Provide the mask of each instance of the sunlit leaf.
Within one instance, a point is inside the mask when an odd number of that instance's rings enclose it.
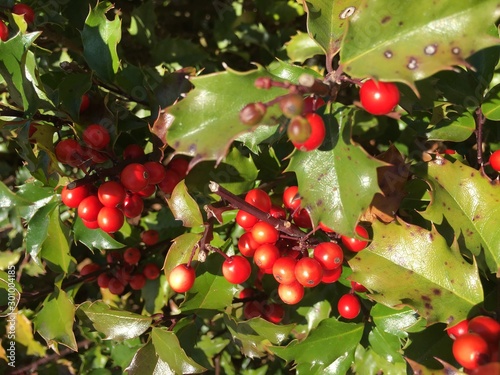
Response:
[[[191,197],[188,191],[184,180],[183,180],[177,184],[173,191],[171,197],[166,200],[175,218],[182,221],[184,227],[189,227],[199,226],[203,225],[203,218],[199,209],[199,207],[195,200]]]

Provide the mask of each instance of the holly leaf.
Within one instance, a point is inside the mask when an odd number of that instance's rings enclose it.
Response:
[[[468,139],[474,133],[476,126],[474,116],[469,112],[466,111],[460,114],[455,114],[440,121],[434,126],[430,130],[427,134],[428,140],[436,140],[456,142],[462,142]]]
[[[117,14],[112,21],[107,19],[106,14],[114,6],[110,6],[108,2],[98,2],[95,8],[91,9],[85,21],[82,33],[83,55],[91,70],[96,72],[99,77],[109,82],[113,81],[115,75],[119,69],[120,63],[117,51],[117,46],[121,38],[121,21]]]
[[[147,343],[136,352],[130,364],[125,370],[128,375],[150,375],[171,374],[172,372],[167,363],[160,359],[151,340],[147,342]]]
[[[203,226],[203,218],[199,209],[199,207],[195,200],[191,197],[188,191],[184,180],[181,180],[174,189],[171,196],[167,201],[169,207],[176,220],[177,219],[182,221],[184,227],[188,227]]]
[[[45,356],[46,352],[46,348],[38,341],[34,339],[32,323],[28,317],[24,313],[24,311],[18,311],[16,314],[16,326],[15,330],[16,334],[16,342],[26,347],[26,354],[41,357]]]
[[[289,42],[286,43],[286,50],[290,60],[302,63],[306,60],[316,55],[324,53],[322,49],[318,44],[310,35],[306,33],[299,32],[291,38]]]
[[[429,231],[418,226],[399,221],[386,224],[376,221],[372,224],[373,238],[369,246],[348,261],[353,271],[351,278],[371,290],[370,298],[389,307],[398,308],[409,306],[415,309],[429,323],[459,321],[465,319],[472,308],[483,300],[483,292],[476,265],[467,264],[456,247],[450,248],[445,239],[433,228]]]
[[[224,321],[234,340],[241,350],[244,355],[251,358],[264,356],[268,350],[273,350],[272,344],[279,345],[285,340],[293,329],[294,325],[277,325],[260,318],[256,318],[244,321],[236,321],[232,316],[225,314]]]
[[[349,22],[348,30],[343,40],[340,54],[343,71],[355,78],[373,77],[378,79],[403,82],[412,87],[415,81],[428,77],[441,70],[449,70],[456,65],[469,65],[464,60],[479,50],[498,44],[498,38],[492,36],[490,31],[500,15],[500,9],[496,0],[469,0],[459,1],[447,0],[436,2],[429,0],[417,2],[401,2],[388,4],[386,0],[364,1]]]
[[[97,331],[104,334],[106,339],[121,341],[137,337],[144,333],[151,326],[152,318],[147,316],[137,314],[127,311],[113,309],[102,301],[96,301],[93,303],[89,302],[85,302],[78,307],[77,314],[82,319],[90,321],[93,328]]]
[[[163,269],[168,280],[168,278],[171,270],[178,265],[183,263],[187,263],[191,257],[192,252],[198,244],[202,237],[202,234],[196,233],[184,233],[173,240],[171,245],[165,258]],[[197,248],[195,251],[195,257],[198,251]]]
[[[498,203],[498,197],[500,193],[500,186],[498,182],[492,181],[482,173],[460,162],[439,158],[427,164],[425,173],[420,172],[422,178],[426,180],[430,187],[432,199],[431,203],[421,215],[436,224],[440,224],[445,220],[450,224],[456,234],[459,244],[463,244],[465,248],[477,256],[483,251],[487,266],[492,273],[496,273],[500,268],[500,233],[497,229],[497,218],[500,213],[500,207]]]
[[[404,307],[400,309],[394,309],[377,303],[370,311],[370,316],[372,317],[373,321],[378,328],[388,333],[399,337],[403,339],[407,337],[409,332],[414,332],[424,328],[422,322],[425,323],[424,319],[419,316],[411,307]]]
[[[180,345],[179,341],[175,333],[163,328],[155,328],[152,329],[151,338],[156,352],[158,356],[163,362],[163,370],[160,374],[191,374],[204,372],[206,369],[188,357]]]
[[[192,156],[191,167],[202,160],[216,160],[218,164],[226,154],[231,143],[240,135],[253,129],[239,121],[239,112],[245,105],[255,102],[266,102],[286,93],[284,89],[274,88],[267,90],[258,89],[254,85],[255,80],[260,77],[273,77],[263,68],[258,66],[258,69],[246,72],[238,72],[228,69],[224,72],[220,72],[191,78],[194,89],[187,94],[186,98],[167,108],[165,116],[169,116],[169,127],[167,133],[167,143],[179,153]],[[277,106],[271,106],[268,110],[260,125],[275,125],[281,113]]]
[[[340,322],[333,318],[322,320],[317,329],[313,330],[307,338],[302,341],[294,340],[285,347],[280,347],[274,346],[269,348],[270,351],[288,362],[294,361],[298,375],[305,374],[312,375],[316,374],[320,375],[329,374],[346,374],[348,371],[354,358],[355,350],[362,336],[364,328],[363,324],[346,323]],[[336,342],[343,345],[331,345]]]
[[[90,229],[85,226],[79,217],[76,217],[75,222],[73,228],[74,240],[80,242],[92,250],[95,249],[103,250],[123,248],[125,245],[116,240],[106,233],[100,229]]]
[[[333,2],[325,0],[311,0],[303,3],[307,16],[307,26],[309,35],[318,42],[324,51],[329,61],[338,53],[345,33],[347,28],[347,22],[355,13],[363,0],[342,0]]]
[[[373,374],[382,373],[385,375],[397,375],[406,373],[406,363],[403,361],[389,361],[370,347],[365,349],[362,345],[359,345],[355,354],[355,360],[353,366],[354,373],[365,374]]]
[[[35,330],[45,339],[48,347],[59,353],[59,344],[67,347],[74,351],[77,351],[77,345],[73,330],[73,326],[75,314],[75,306],[64,291],[56,287],[53,293],[46,298],[40,311],[35,315],[34,322]]]
[[[375,194],[380,192],[377,180],[377,168],[386,164],[368,155],[363,148],[351,141],[352,111],[345,107],[340,107],[335,113],[327,113],[323,116],[327,130],[325,141],[318,150],[307,152],[296,151],[292,156],[287,171],[294,171],[297,176],[299,191],[303,205],[309,212],[314,223],[322,222],[340,234],[354,236],[354,229],[361,215],[369,206]]]
[[[491,89],[486,95],[484,101],[481,106],[481,110],[486,118],[493,121],[500,121],[500,83]]]

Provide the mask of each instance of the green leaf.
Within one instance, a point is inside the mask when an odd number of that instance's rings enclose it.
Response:
[[[182,221],[184,227],[188,227],[203,226],[203,219],[198,205],[194,199],[190,195],[188,191],[184,180],[181,180],[174,189],[171,196],[167,201],[169,207],[176,219]]]
[[[291,61],[303,63],[306,60],[318,54],[322,54],[324,52],[319,45],[306,33],[299,32],[291,38],[291,39],[286,45],[286,50],[289,57]]]
[[[0,208],[9,208],[19,206],[29,206],[32,202],[16,194],[9,189],[4,183],[0,181]]]
[[[14,266],[9,266],[6,271],[0,270],[0,306],[6,310],[0,310],[0,316],[3,317],[7,316],[8,314],[15,313],[18,304],[21,297],[22,288],[20,284],[16,281],[16,271]]]
[[[273,351],[276,347],[271,346],[281,344],[286,340],[293,329],[294,325],[277,325],[260,318],[256,318],[244,321],[237,321],[231,316],[224,314],[224,321],[234,340],[244,355],[251,358],[258,357],[263,357],[269,350]]]
[[[498,44],[498,39],[490,35],[490,29],[500,15],[497,0],[466,0],[458,2],[451,0],[411,2],[393,2],[390,7],[386,0],[363,1],[355,16],[351,18],[347,32],[342,42],[341,62],[344,72],[355,78],[374,77],[378,79],[403,82],[414,88],[414,81],[428,77],[441,70],[449,70],[455,65],[462,65],[468,57],[477,51]]]
[[[187,293],[184,301],[180,306],[182,312],[184,313],[196,311],[198,314],[206,310],[224,311],[227,307],[231,305],[233,297],[237,290],[236,285],[230,283],[222,276],[222,265],[224,258],[218,254],[207,257],[206,261],[196,266],[197,277],[193,286]]]
[[[62,224],[59,218],[59,214],[58,210],[53,210],[50,214],[48,223],[47,234],[40,251],[41,257],[47,261],[50,268],[56,272],[61,273],[68,273],[71,263],[75,261],[70,252],[70,248],[68,240],[69,233],[68,235],[66,228]],[[30,225],[33,225],[30,220]]]
[[[396,310],[381,304],[377,304],[371,308],[370,314],[376,326],[380,329],[390,334],[403,338],[408,337],[408,332],[413,332],[417,329],[423,329],[418,326],[425,322],[414,310],[409,307],[404,307],[401,309]]]
[[[469,112],[464,112],[461,114],[452,116],[449,118],[444,119],[436,124],[427,134],[428,140],[436,140],[456,142],[462,142],[468,139],[475,132],[475,121],[473,115]]]
[[[494,121],[500,121],[500,83],[491,89],[487,94],[481,107],[482,112],[487,119]]]
[[[33,333],[32,323],[29,319],[24,313],[24,311],[21,311],[16,314],[16,319],[15,338],[16,342],[26,347],[26,354],[41,357],[45,356],[46,352],[46,349],[39,341],[35,340]]]
[[[24,33],[20,32],[5,42],[0,44],[0,74],[7,84],[10,96],[16,104],[26,112],[32,115],[37,109],[42,100],[48,101],[41,84],[39,80],[34,54],[29,49],[42,32]]]
[[[112,7],[108,2],[99,2],[95,8],[91,9],[87,17],[82,33],[82,40],[84,51],[84,57],[88,64],[91,70],[95,71],[99,77],[109,82],[113,81],[115,75],[119,69],[120,63],[117,51],[117,46],[121,38],[121,21],[116,14],[114,20],[110,21],[107,19],[106,14]]]
[[[374,352],[384,359],[386,363],[396,364],[399,363],[404,369],[405,365],[405,361],[402,355],[401,342],[399,338],[395,335],[386,332],[382,330],[375,326],[369,333],[368,338],[370,345]]]
[[[480,255],[482,248],[489,269],[492,273],[496,273],[500,267],[500,233],[497,229],[497,218],[500,213],[500,207],[498,203],[498,197],[500,190],[500,185],[478,171],[457,161],[452,161],[440,158],[427,164],[426,173],[421,176],[427,181],[431,188],[432,201],[422,216],[437,224],[441,224],[445,219],[456,233],[459,244],[463,243],[465,248],[477,256]]]
[[[128,375],[155,375],[174,374],[168,364],[159,358],[159,357],[156,353],[155,348],[152,341],[148,341],[144,346],[137,351],[132,360],[130,364],[125,370]]]
[[[36,315],[34,319],[34,326],[36,331],[44,338],[47,343],[48,347],[59,353],[58,344],[66,346],[74,351],[77,351],[77,345],[73,330],[73,326],[75,314],[75,306],[64,291],[56,287],[54,292],[46,298],[41,309]]]
[[[137,337],[143,334],[146,330],[150,328],[152,321],[151,317],[145,316],[122,310],[113,309],[102,301],[92,302],[86,302],[80,305],[77,311],[78,315],[83,314],[91,322],[94,329],[99,332],[104,334],[106,339],[121,341]]]
[[[59,83],[58,87],[60,102],[63,109],[68,112],[68,113],[72,119],[78,119],[80,115],[80,107],[83,94],[87,92],[92,87],[92,75],[81,73],[75,73],[65,76]]]
[[[401,362],[399,361],[395,363],[390,362],[371,348],[365,349],[363,346],[359,345],[355,354],[355,360],[353,366],[354,373],[361,375],[376,374],[378,373],[386,375],[395,375],[406,374],[406,365],[405,361]]]
[[[303,2],[307,15],[307,23],[309,35],[316,40],[323,49],[329,61],[338,53],[343,38],[347,28],[347,23],[349,19],[353,17],[363,0],[343,0],[332,2],[325,0],[311,0],[313,1]]]
[[[100,229],[90,229],[85,226],[78,216],[73,227],[73,232],[75,241],[79,241],[92,250],[95,249],[103,250],[123,248],[125,245],[119,242]]]
[[[292,156],[287,171],[294,171],[297,176],[299,191],[303,205],[309,212],[314,223],[322,222],[340,234],[354,236],[354,229],[362,213],[367,209],[375,194],[379,191],[376,168],[385,165],[367,154],[363,148],[351,141],[350,134],[352,123],[352,112],[347,108],[341,107],[337,112],[323,115],[327,129],[327,135],[324,144],[318,150],[307,152],[296,151]]]
[[[301,342],[295,340],[285,347],[271,347],[269,350],[278,356],[284,359],[288,362],[293,361],[296,365],[297,374],[319,375],[328,374],[346,374],[354,358],[355,350],[363,334],[364,325],[360,324],[346,323],[340,322],[333,318],[322,320],[317,329],[313,330],[307,338]],[[332,343],[342,343],[337,346]]]
[[[190,358],[189,358],[181,347],[176,335],[172,332],[162,328],[153,328],[151,335],[152,340],[155,350],[159,357],[165,364],[166,366],[164,374],[186,374],[201,373],[207,370],[195,362]]]
[[[262,90],[255,87],[253,82],[258,78],[271,76],[260,66],[257,70],[242,73],[230,70],[192,78],[191,82],[195,88],[182,100],[167,109],[171,124],[168,129],[167,136],[168,144],[175,149],[177,153],[189,155],[195,157],[191,164],[205,160],[216,160],[218,164],[225,156],[231,144],[239,135],[251,131],[252,128],[240,122],[239,117],[240,110],[247,104],[260,101],[265,102],[286,93],[284,89],[275,88],[268,90]],[[274,106],[269,108],[261,124],[266,125],[276,125],[275,119],[280,115],[280,109]]]
[[[386,224],[376,221],[372,224],[373,238],[368,247],[348,261],[353,271],[352,279],[359,282],[372,291],[370,298],[387,306],[397,308],[407,305],[413,308],[431,324],[437,322],[450,322],[465,319],[472,308],[483,300],[483,292],[476,265],[467,264],[457,249],[450,248],[443,237],[433,228],[429,231],[417,226],[400,221]]]
[[[171,270],[178,265],[189,261],[192,252],[198,244],[202,237],[202,234],[196,233],[184,233],[173,240],[166,257],[163,267],[167,280]],[[195,249],[196,252],[193,258],[195,258],[199,249]]]

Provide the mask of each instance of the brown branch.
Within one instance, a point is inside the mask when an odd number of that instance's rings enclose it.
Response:
[[[483,127],[485,122],[485,118],[480,106],[478,107],[475,112],[476,131],[475,129],[477,148],[477,162],[480,169],[482,169],[484,164],[483,155]]]

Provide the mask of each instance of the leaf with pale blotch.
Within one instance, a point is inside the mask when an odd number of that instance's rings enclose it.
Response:
[[[302,341],[294,340],[285,347],[280,347],[274,346],[269,349],[271,352],[289,362],[293,361],[296,366],[297,374],[300,375],[346,374],[354,358],[355,349],[362,337],[364,328],[364,324],[357,324],[340,322],[333,318],[329,318],[322,321],[317,328],[311,332],[307,338]],[[337,346],[333,343],[342,343]]]
[[[363,0],[344,0],[334,1],[320,0],[311,0],[302,2],[307,13],[307,26],[309,35],[319,43],[330,61],[338,52],[343,38],[347,28],[347,22],[355,13]]]
[[[427,181],[431,189],[432,201],[422,216],[435,223],[440,224],[445,220],[455,231],[459,244],[465,244],[465,248],[477,256],[481,254],[481,249],[483,249],[486,262],[489,269],[492,273],[496,273],[500,267],[500,233],[498,229],[498,218],[500,214],[500,185],[478,171],[458,161],[451,161],[440,158],[426,164],[426,171],[420,173],[422,178]]]
[[[347,32],[342,42],[341,53],[341,64],[343,71],[356,78],[373,77],[383,80],[403,82],[414,88],[414,82],[430,76],[439,71],[450,69],[456,65],[463,65],[468,57],[479,50],[498,44],[498,38],[491,36],[491,29],[500,15],[500,8],[497,0],[441,0],[409,1],[365,0],[355,14],[350,18]]]
[[[63,345],[77,352],[77,345],[73,330],[73,326],[75,314],[75,307],[73,303],[65,292],[56,287],[55,291],[50,295],[46,299],[43,303],[41,310],[37,313],[34,319],[34,328],[45,340],[48,347],[59,353],[59,345]]]
[[[152,331],[151,336],[152,342],[159,359],[161,359],[167,368],[165,368],[163,374],[193,374],[205,372],[206,369],[187,356],[185,352],[182,348],[178,339],[174,332],[169,331],[165,328],[158,328],[154,327]]]
[[[500,121],[500,83],[491,89],[487,94],[481,106],[481,110],[486,118],[493,121]]]
[[[171,196],[167,201],[169,207],[176,219],[182,221],[184,227],[194,227],[203,225],[203,218],[196,202],[191,196],[188,191],[184,180],[181,180],[174,189]]]
[[[254,85],[255,80],[260,77],[272,77],[261,66],[258,69],[246,72],[238,72],[231,70],[191,78],[194,89],[190,91],[184,99],[166,109],[165,116],[169,116],[169,126],[166,137],[169,145],[175,149],[176,153],[189,155],[193,157],[191,166],[203,160],[215,160],[219,163],[226,154],[231,144],[239,135],[249,132],[253,129],[239,121],[239,112],[245,105],[255,102],[266,102],[286,93],[283,89],[275,88],[268,90],[257,89]],[[268,110],[260,125],[275,125],[280,114],[279,106],[271,106]]]
[[[184,233],[173,240],[165,258],[164,264],[163,268],[167,279],[171,270],[176,266],[183,263],[187,263],[191,257],[192,252],[195,251],[194,259],[196,260],[196,255],[198,252],[198,244],[202,237],[202,234],[198,233]]]
[[[476,265],[468,264],[462,257],[457,249],[450,248],[443,237],[433,228],[429,231],[417,226],[400,221],[387,224],[375,221],[372,225],[373,238],[369,246],[349,260],[349,264],[354,271],[351,277],[372,291],[370,298],[387,306],[397,308],[407,305],[417,310],[422,317],[426,318],[428,323],[458,321],[464,319],[475,305],[483,301],[483,291]]]
[[[286,43],[286,50],[290,60],[302,63],[306,60],[318,54],[322,54],[323,50],[322,49],[311,36],[306,33],[298,32],[296,35],[292,36],[291,40]]]
[[[152,318],[147,316],[136,314],[128,311],[113,309],[102,301],[97,301],[93,303],[85,302],[79,306],[77,313],[90,321],[93,328],[97,331],[105,335],[105,339],[116,340],[120,341],[138,337],[146,331],[151,326]]]
[[[295,325],[277,325],[265,320],[261,318],[256,318],[243,321],[237,321],[231,316],[224,314],[224,321],[228,329],[232,336],[234,342],[237,344],[244,355],[251,358],[266,356],[268,350],[273,351],[274,347],[271,345],[280,345],[286,340],[293,329]]]
[[[302,201],[303,207],[307,208],[314,223],[322,222],[339,233],[354,236],[354,229],[361,215],[369,206],[375,194],[380,192],[377,179],[377,168],[386,164],[368,155],[363,148],[351,141],[352,111],[346,107],[342,107],[334,113],[328,113],[323,116],[327,130],[325,141],[318,150],[307,152],[296,151],[292,156],[287,171],[294,171],[297,176],[299,191]]]
[[[45,356],[46,352],[46,348],[38,341],[34,339],[32,323],[29,318],[25,315],[24,311],[18,311],[16,315],[16,325],[15,329],[16,337],[15,336],[16,342],[22,345],[26,348],[26,354],[41,357]]]

